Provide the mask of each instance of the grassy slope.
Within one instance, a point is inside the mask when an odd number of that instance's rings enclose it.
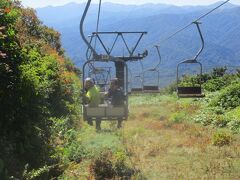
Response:
[[[143,96],[134,96],[130,98],[130,115],[129,120],[124,123],[123,129],[119,130],[114,129],[116,124],[107,122],[103,124],[103,131],[99,133],[95,132],[94,128],[85,126],[87,127],[79,132],[79,137],[87,137],[82,141],[84,146],[92,150],[93,156],[104,148],[115,149],[122,149],[127,148],[131,165],[140,170],[143,175],[148,179],[240,179],[240,135],[231,135],[233,139],[228,146],[219,147],[211,145],[213,136],[218,130],[211,127],[204,127],[198,124],[195,124],[189,121],[189,117],[195,113],[200,107],[197,101],[187,100],[178,100],[176,97],[148,95]],[[64,177],[79,179],[90,177],[89,172],[89,165],[92,158],[88,158],[78,164],[71,163],[65,172]]]

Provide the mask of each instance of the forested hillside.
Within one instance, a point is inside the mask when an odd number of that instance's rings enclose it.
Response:
[[[189,23],[201,15],[207,12],[212,8],[217,6],[217,4],[206,6],[185,6],[181,7],[169,5],[159,4],[131,5],[124,5],[107,3],[103,3],[102,8],[99,29],[101,31],[147,31],[148,33],[143,39],[137,52],[141,52],[145,49],[148,49],[150,53],[148,58],[143,62],[146,68],[150,66],[157,58],[157,54],[152,47],[175,31]],[[239,32],[240,24],[238,20],[240,16],[239,6],[231,4],[227,4],[209,16],[202,20],[201,28],[205,39],[205,48],[203,53],[200,58],[204,66],[239,66]],[[85,59],[85,45],[83,44],[79,34],[79,22],[84,8],[84,4],[76,4],[72,3],[67,5],[58,7],[49,7],[37,9],[38,15],[44,23],[57,29],[61,32],[63,45],[69,55],[73,59],[75,63],[81,66]],[[200,40],[195,26],[191,27],[171,39],[160,45],[163,62],[162,65],[163,76],[172,74],[164,70],[168,69],[174,72],[177,63],[186,58],[192,58],[200,45]],[[85,33],[88,34],[96,30],[97,8],[97,4],[92,4],[88,14],[85,25]],[[113,42],[112,37],[105,39],[107,43]],[[119,48],[119,54],[122,55],[126,50]],[[131,38],[126,40],[131,42]],[[174,76],[173,74],[172,81]]]
[[[43,25],[36,15],[33,9],[24,9],[18,1],[6,0],[1,0],[0,5],[0,105],[0,179],[9,179],[10,176],[21,179],[29,179],[40,172],[50,172],[49,178],[58,174],[58,157],[54,157],[55,151],[53,147],[55,134],[54,127],[63,121],[72,124],[73,120],[79,118],[80,106],[80,101],[79,90],[81,87],[79,78],[80,70],[74,67],[70,60],[64,54],[60,41],[60,34],[54,30]],[[35,173],[34,169],[41,169]]]

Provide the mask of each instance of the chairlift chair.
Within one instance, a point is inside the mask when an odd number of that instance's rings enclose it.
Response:
[[[187,60],[178,64],[177,71],[177,94],[179,98],[201,98],[205,96],[202,91],[201,83],[202,71],[202,65],[201,63],[196,61],[197,60]],[[180,84],[179,71],[179,67],[185,64],[198,64],[199,66],[200,71],[199,72],[200,80],[198,85],[192,86],[181,86]]]
[[[160,47],[156,45],[155,47],[156,47],[157,52],[159,61],[158,62],[155,66],[155,67],[147,69],[143,72],[143,92],[146,93],[158,93],[160,92],[159,89],[160,76],[160,72],[159,68],[161,61],[161,56],[159,48]],[[156,79],[154,75],[153,77],[152,75],[150,80],[148,77],[148,82],[146,82],[147,75],[146,77],[147,72],[148,73],[152,73],[153,76],[153,73],[156,73],[157,74]],[[152,81],[154,82],[149,82]]]
[[[128,118],[128,95],[127,91],[128,87],[128,83],[126,82],[124,85],[123,89],[124,93],[124,103],[122,106],[116,107],[113,106],[108,103],[108,101],[107,101],[97,106],[99,107],[90,107],[86,104],[82,104],[82,108],[83,116],[84,120],[104,120],[108,121],[121,120],[127,120]],[[82,77],[83,83],[83,88],[84,86],[84,80],[86,77],[86,68],[87,64],[91,63],[95,60],[89,60],[85,62],[83,66],[83,73]],[[128,77],[127,66],[125,62],[123,62],[125,67],[124,73],[125,71],[125,76]]]
[[[132,61],[138,61],[144,59],[149,53],[146,51],[142,53],[136,53],[137,46],[138,46],[142,38],[148,32],[99,32],[98,29],[100,13],[101,6],[101,2],[100,0],[99,7],[97,25],[96,32],[93,32],[91,36],[89,41],[84,34],[83,25],[89,8],[92,0],[88,0],[80,22],[80,33],[83,40],[87,46],[86,58],[87,60],[83,66],[83,87],[84,85],[84,81],[86,73],[85,70],[88,64],[94,64],[96,62],[102,63],[101,62],[107,63],[111,62],[115,64],[116,72],[116,77],[118,78],[123,91],[124,91],[124,105],[120,107],[114,107],[108,104],[101,104],[97,107],[90,107],[86,104],[82,104],[83,114],[84,120],[126,120],[128,117],[128,67],[126,63]],[[125,56],[114,56],[113,53],[114,48],[116,48],[116,43],[118,40],[122,40],[129,55]],[[128,34],[132,34],[138,36],[136,43],[131,48],[124,36]],[[106,35],[115,35],[115,39],[111,47],[107,47],[102,37]],[[103,52],[97,52],[97,48],[92,45],[93,41],[93,38],[95,38],[95,46],[97,40]]]
[[[132,86],[131,91],[133,93],[140,93],[144,90],[143,89],[142,81],[143,83],[141,75],[137,75],[135,76],[134,77],[132,82]]]
[[[159,89],[160,73],[158,69],[148,69],[148,71],[145,71],[143,75],[143,81],[144,79],[143,88],[143,92],[146,93],[158,93],[160,92]],[[155,78],[153,81],[155,82],[147,82],[146,84],[146,73],[149,73],[147,72],[156,73],[157,75],[156,81]],[[151,79],[156,77],[151,76],[152,77]]]
[[[132,80],[131,85],[131,93],[142,93],[143,91],[143,64],[141,60],[139,60],[139,61],[141,68],[141,73],[138,73],[136,76],[136,74],[132,77],[131,82]]]
[[[197,61],[198,56],[200,55],[204,48],[204,41],[200,28],[199,24],[201,23],[197,22],[193,22],[196,26],[201,39],[201,46],[200,50],[199,50],[194,58],[189,60],[185,60],[181,62],[177,65],[177,94],[179,98],[200,98],[205,97],[205,96],[202,91],[201,81],[202,75],[202,65],[201,63]],[[186,64],[198,64],[200,69],[199,76],[200,76],[200,80],[199,85],[194,86],[190,86],[190,87],[180,85],[179,69],[180,66]]]

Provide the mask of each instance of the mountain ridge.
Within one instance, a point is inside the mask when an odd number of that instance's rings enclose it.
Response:
[[[131,11],[124,10],[120,11],[109,8],[104,8],[103,4],[99,27],[99,31],[148,31],[147,35],[141,42],[137,52],[143,52],[146,48],[150,49],[150,56],[143,62],[146,69],[153,64],[158,57],[153,47],[156,43],[157,44],[177,30],[210,10],[215,5],[201,7],[197,6],[189,10],[184,10],[189,7],[166,6],[174,9],[173,11],[165,10],[156,7],[155,11],[147,10],[148,6],[128,6],[124,5],[124,7],[128,7]],[[240,24],[237,19],[240,18],[239,6],[231,4],[221,8],[202,20],[201,28],[205,39],[206,46],[203,53],[200,57],[203,61],[203,66],[224,66],[222,65],[240,66],[239,59],[240,45],[239,47],[240,38],[239,34]],[[81,39],[79,32],[79,23],[84,7],[82,3],[81,9],[74,7],[75,12],[72,10],[71,14],[67,16],[64,12],[65,17],[61,19],[57,12],[61,12],[58,9],[50,13],[51,15],[44,14],[47,9],[37,10],[38,15],[43,22],[61,32],[63,45],[67,53],[73,60],[77,64],[80,66],[84,63],[86,46]],[[184,59],[191,58],[197,50],[200,45],[200,40],[197,32],[196,27],[192,26],[161,45],[161,51],[163,59],[162,68],[167,69],[170,71],[175,71],[176,64]],[[98,7],[93,5],[90,9],[84,24],[84,31],[86,35],[90,34],[96,30],[96,13]],[[106,43],[110,43],[112,39],[106,39]],[[123,5],[114,4],[114,6],[121,7]],[[122,48],[120,48],[119,53],[123,53]],[[138,7],[134,9],[130,8]]]

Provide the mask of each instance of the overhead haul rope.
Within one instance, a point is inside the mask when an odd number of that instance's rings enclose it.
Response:
[[[188,24],[182,28],[178,30],[168,37],[164,39],[162,41],[161,40],[159,44],[162,44],[176,35],[184,30],[189,27],[196,22],[197,22],[202,19],[209,15],[210,14],[224,5],[230,1],[231,0],[226,0],[228,1],[225,1],[219,5],[208,12],[204,14],[192,22]]]
[[[159,51],[158,47],[164,43],[168,40],[175,36],[176,35],[189,27],[193,24],[196,24],[200,22],[198,21],[204,18],[210,14],[224,5],[230,1],[231,0],[227,0],[225,1],[216,7],[212,9],[195,20],[183,27],[178,30],[169,36],[158,43],[159,44],[154,45],[154,47],[156,47],[158,51],[158,57],[159,55]],[[202,38],[201,32],[200,31],[201,40]],[[195,58],[196,58],[199,56],[197,55]],[[199,32],[199,28],[198,26],[198,30]],[[151,45],[149,44],[145,46]]]

